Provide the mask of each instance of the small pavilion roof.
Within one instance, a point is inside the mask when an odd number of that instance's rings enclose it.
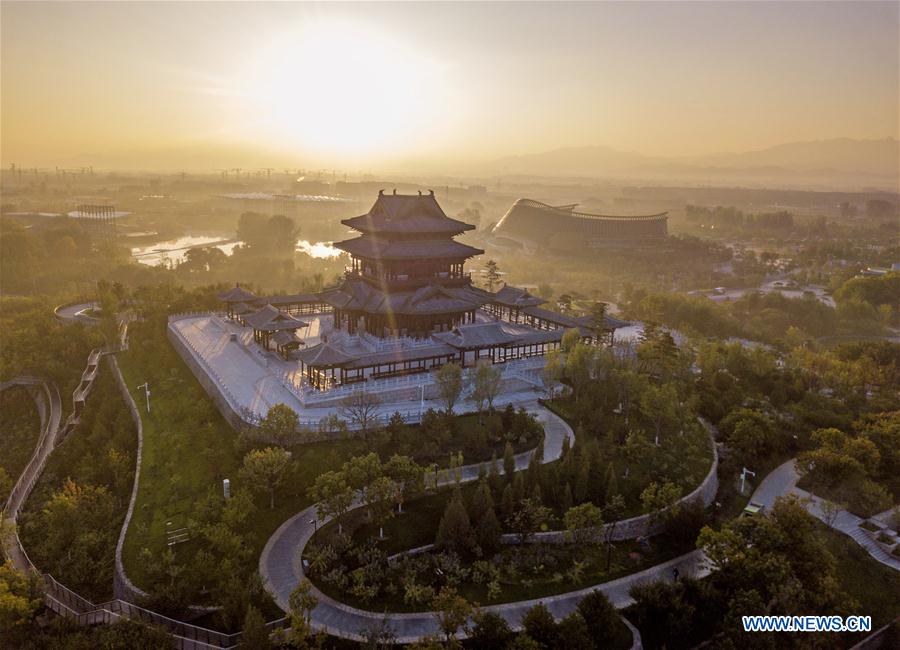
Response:
[[[343,224],[364,233],[392,233],[401,234],[412,233],[421,234],[428,233],[450,235],[455,235],[476,228],[473,225],[448,217],[437,202],[433,192],[423,195],[384,194],[382,189],[373,206],[367,214],[353,218],[342,220]]]
[[[356,358],[345,353],[328,343],[324,342],[305,349],[296,353],[296,357],[306,365],[314,367],[342,367]]]
[[[233,312],[237,315],[242,315],[250,313],[256,311],[257,308],[249,306],[247,303],[241,302],[233,305]]]
[[[436,343],[432,345],[378,353],[357,357],[344,366],[350,368],[364,368],[391,363],[395,363],[455,355],[456,351],[452,346]]]
[[[258,300],[258,296],[238,285],[218,295],[219,300],[228,303],[241,303],[239,302],[249,303]]]
[[[281,347],[293,345],[302,345],[303,341],[297,337],[293,330],[279,330],[272,335],[271,340],[275,342],[277,346]]]
[[[315,294],[284,294],[282,295],[274,295],[264,297],[265,302],[274,306],[290,304],[308,304],[321,303],[322,301],[319,295]]]
[[[506,306],[518,308],[522,308],[544,304],[546,300],[532,295],[525,290],[510,286],[506,285],[494,294],[493,302]]]
[[[400,240],[392,240],[366,234],[356,238],[334,243],[333,246],[354,256],[363,258],[403,260],[432,258],[445,259],[463,259],[483,254],[483,250],[450,239]]]
[[[448,332],[434,333],[432,338],[458,349],[467,349],[465,350],[504,346],[518,341],[522,335],[512,334],[505,330],[501,322],[484,323],[459,326]]]
[[[256,330],[263,331],[294,330],[308,325],[308,324],[282,311],[271,305],[267,304],[257,311],[245,317],[244,321]]]
[[[563,314],[539,307],[534,306],[523,309],[521,313],[540,319],[555,323],[566,328],[581,328],[589,330],[593,327],[592,316],[575,317]],[[627,326],[628,322],[606,316],[606,323],[607,329],[614,329]]]

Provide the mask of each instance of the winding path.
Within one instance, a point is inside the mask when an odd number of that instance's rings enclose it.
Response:
[[[33,454],[17,480],[3,509],[2,516],[12,524],[16,523],[20,510],[29,496],[43,469],[47,459],[57,442],[62,414],[62,404],[59,392],[55,384],[49,384],[40,378],[29,376],[19,376],[0,385],[0,391],[12,386],[26,386],[34,399],[41,419],[41,433]],[[4,551],[6,555],[20,571],[27,572],[34,568],[19,540],[18,535],[13,533],[4,542]]]
[[[778,497],[787,494],[793,494],[800,498],[809,513],[830,527],[852,538],[855,542],[866,550],[871,557],[896,571],[900,571],[900,560],[887,552],[859,526],[865,520],[843,509],[829,517],[824,508],[825,500],[807,491],[796,487],[800,477],[795,466],[796,459],[792,458],[775,469],[765,478],[754,492],[751,500],[765,506],[770,509]]]
[[[367,631],[386,624],[399,643],[415,642],[424,636],[441,633],[433,612],[400,613],[385,615],[348,606],[331,598],[312,585],[312,593],[319,601],[310,618],[314,628],[339,637],[360,641],[364,639]],[[544,603],[555,617],[560,618],[572,612],[584,596],[597,589],[602,590],[616,607],[624,607],[632,602],[628,591],[636,584],[671,577],[673,569],[678,568],[681,575],[701,577],[707,573],[701,552],[695,551],[631,575],[599,585],[572,592],[531,600],[496,605],[482,608],[502,616],[514,628],[521,628],[521,618],[527,610],[539,603]],[[265,585],[280,607],[287,612],[290,593],[304,576],[300,555],[315,531],[316,506],[310,506],[284,523],[269,539],[261,555],[259,569]],[[544,407],[532,402],[526,407],[544,425],[544,463],[560,458],[563,440],[567,437],[574,442],[574,433],[567,423]],[[481,463],[464,466],[462,481],[471,481],[478,478]],[[516,471],[526,469],[533,451],[516,455]]]

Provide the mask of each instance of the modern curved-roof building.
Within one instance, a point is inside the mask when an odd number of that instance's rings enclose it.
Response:
[[[545,247],[563,252],[628,245],[632,246],[661,241],[667,237],[667,212],[652,215],[620,216],[594,214],[576,211],[577,204],[553,206],[530,199],[524,198],[516,201],[491,231],[495,236],[516,242],[521,245],[533,248]]]

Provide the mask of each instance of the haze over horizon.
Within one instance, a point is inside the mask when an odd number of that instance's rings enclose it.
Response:
[[[596,147],[640,154],[637,165],[672,159],[704,165],[732,153],[755,152],[783,144],[848,138],[858,140],[897,138],[900,109],[900,10],[897,3],[732,3],[462,4],[30,3],[2,2],[2,165],[88,165],[137,169],[208,169],[236,166],[333,166],[345,169],[481,169],[495,161],[571,148]]]

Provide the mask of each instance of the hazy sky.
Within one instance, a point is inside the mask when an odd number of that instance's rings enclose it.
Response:
[[[87,164],[182,168],[269,165],[336,165],[348,168],[407,160],[475,161],[562,147],[598,144],[655,155],[688,155],[762,148],[783,142],[837,137],[876,138],[898,135],[899,3],[547,3],[345,4],[4,2],[0,3],[2,30],[1,156],[5,165]]]

